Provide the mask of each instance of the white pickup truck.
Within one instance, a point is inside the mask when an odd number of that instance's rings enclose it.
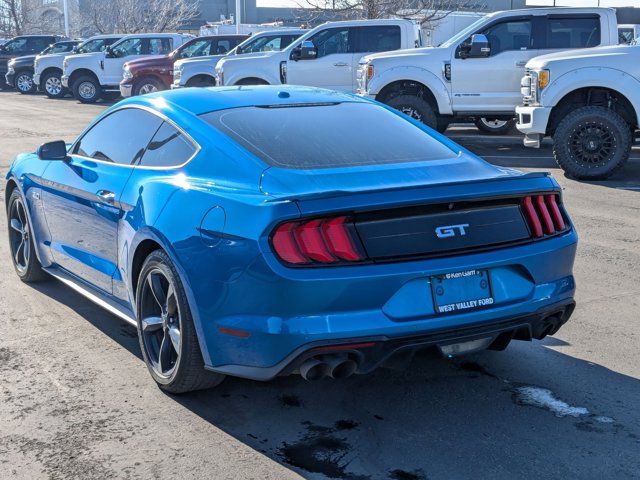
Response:
[[[640,124],[640,46],[620,45],[586,50],[569,51],[538,57],[527,63],[526,74],[522,79],[523,105],[517,107],[518,122],[517,128],[525,134],[525,147],[539,147],[543,136],[553,136],[553,153],[558,164],[571,176],[578,179],[605,179],[622,167],[629,157],[635,131]]]
[[[355,88],[356,80],[355,76],[359,59],[367,53],[420,47],[420,30],[415,22],[399,19],[390,20],[372,20],[329,22],[312,29],[296,41],[280,52],[267,52],[261,55],[241,56],[231,56],[221,59],[216,66],[217,85],[295,84],[322,87],[334,90],[352,92]]]
[[[396,108],[432,127],[443,132],[452,121],[472,119],[485,131],[499,133],[513,126],[516,106],[521,103],[520,84],[526,63],[536,56],[561,50],[618,44],[617,22],[615,10],[606,8],[556,8],[535,8],[495,12],[482,18],[436,48],[427,48],[370,55],[361,59],[358,74],[358,94],[373,98]]]
[[[124,64],[128,61],[150,55],[166,55],[194,36],[171,33],[128,34],[111,45],[104,51],[74,55],[66,57],[63,62],[62,87],[70,89],[76,99],[83,103],[94,103],[103,97],[111,97],[116,98],[120,95],[119,84],[122,78]]]
[[[219,60],[227,56],[259,54],[266,52],[280,51],[288,46],[308,30],[292,29],[273,30],[256,33],[226,54],[179,60],[174,63],[172,89],[187,87],[206,87],[215,85],[215,68]]]
[[[61,80],[63,67],[64,58],[70,55],[69,53],[57,53],[55,54],[38,55],[35,59],[34,64],[34,73],[33,78],[34,84],[50,98],[63,98],[67,92],[67,89],[63,88]],[[75,48],[71,54],[72,55],[98,52],[103,51],[110,45],[119,40],[123,35],[112,34],[114,35],[97,35],[86,40]]]

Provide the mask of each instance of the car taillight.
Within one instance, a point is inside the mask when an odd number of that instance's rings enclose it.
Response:
[[[565,230],[566,226],[564,218],[558,205],[557,194],[547,194],[545,195],[537,195],[525,197],[522,202],[522,207],[533,238],[539,238],[548,235],[552,235]]]
[[[315,219],[304,221],[287,222],[280,225],[275,229],[271,239],[272,246],[279,258],[286,263],[296,265],[332,264],[350,262],[358,262],[366,259],[358,237],[353,226],[353,221],[347,216]]]

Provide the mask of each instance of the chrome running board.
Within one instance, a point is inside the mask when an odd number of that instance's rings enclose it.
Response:
[[[82,285],[70,274],[59,268],[52,267],[50,268],[43,268],[44,271],[74,290],[98,306],[109,312],[137,328],[137,322],[133,313],[125,307],[115,302],[99,291],[87,285]]]

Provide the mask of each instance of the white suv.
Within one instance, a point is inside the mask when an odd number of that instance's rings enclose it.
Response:
[[[63,98],[68,91],[62,87],[61,81],[64,58],[70,55],[90,53],[103,51],[110,45],[122,38],[122,35],[98,35],[88,39],[79,45],[70,53],[61,53],[42,55],[38,55],[34,62],[34,74],[33,78],[34,84],[50,98]]]
[[[420,30],[415,22],[399,19],[375,20],[330,22],[314,28],[281,52],[268,52],[261,55],[226,57],[219,61],[216,68],[217,85],[295,84],[321,87],[341,91],[351,92],[355,90],[357,68],[360,57],[368,53],[393,50],[415,48],[420,46]]]
[[[166,55],[194,36],[169,33],[128,34],[104,51],[69,56],[64,59],[62,82],[63,87],[70,89],[76,99],[83,103],[94,103],[102,97],[111,97],[116,98],[120,95],[119,84],[123,75],[123,66],[128,61],[146,56],[159,55]]]

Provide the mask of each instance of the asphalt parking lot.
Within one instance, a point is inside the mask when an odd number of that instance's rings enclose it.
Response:
[[[512,343],[505,352],[489,352],[454,360],[415,359],[406,371],[384,370],[338,382],[307,383],[299,377],[280,378],[268,384],[230,378],[214,390],[176,397],[163,394],[153,383],[142,361],[135,330],[54,280],[34,286],[22,284],[13,271],[5,238],[0,246],[0,478],[49,479],[165,478],[268,479],[311,478],[418,480],[484,478],[640,478],[640,149],[636,148],[628,165],[609,181],[582,183],[565,178],[555,164],[548,144],[538,151],[523,149],[519,136],[487,137],[468,127],[450,129],[447,134],[493,163],[508,167],[551,170],[565,190],[565,202],[579,232],[580,244],[575,268],[578,306],[571,321],[554,337],[537,343]],[[53,139],[71,140],[105,107],[0,91],[0,172],[4,177],[14,156]],[[0,229],[6,230],[6,214],[0,214]]]

